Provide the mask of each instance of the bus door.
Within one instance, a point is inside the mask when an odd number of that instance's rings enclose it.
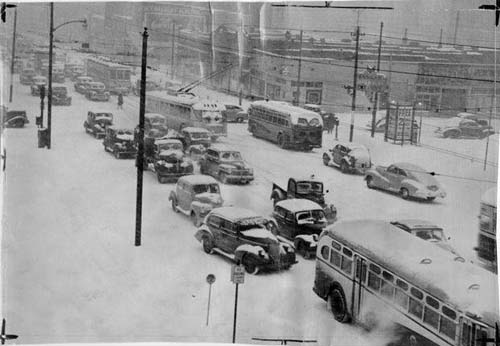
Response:
[[[489,337],[494,339],[494,335],[488,335],[488,331],[487,328],[472,321],[466,318],[461,317],[461,324],[460,346],[486,346],[489,344],[484,340]]]
[[[355,255],[355,275],[353,283],[352,289],[351,310],[353,317],[358,317],[361,309],[361,305],[363,304],[363,293],[367,275],[367,264],[366,260],[358,255]]]

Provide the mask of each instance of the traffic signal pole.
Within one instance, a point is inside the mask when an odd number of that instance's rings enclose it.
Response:
[[[353,86],[352,102],[351,109],[351,120],[349,138],[349,142],[353,142],[354,122],[354,114],[356,107],[356,97],[357,87],[358,61],[359,39],[360,33],[359,31],[360,27],[358,26],[357,25],[355,34],[356,38],[355,59],[354,67]]]
[[[135,239],[135,246],[141,246],[142,220],[142,205],[143,183],[144,155],[144,139],[145,107],[146,76],[147,58],[147,45],[148,33],[147,28],[144,28],[143,37],[141,73],[141,79],[139,119],[138,149],[136,163],[137,169],[136,216]]]

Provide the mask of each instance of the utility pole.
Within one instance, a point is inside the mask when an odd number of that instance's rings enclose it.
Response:
[[[350,129],[349,140],[351,143],[353,139],[354,123],[354,114],[356,107],[356,102],[357,82],[357,78],[358,60],[359,42],[359,38],[360,34],[359,29],[361,28],[357,25],[355,34],[356,38],[355,59],[354,67],[353,86],[352,102],[351,109],[351,120]]]
[[[300,102],[300,92],[301,76],[301,72],[302,54],[303,34],[303,30],[301,30],[300,33],[299,53],[298,69],[297,80],[296,96],[295,100],[296,106],[299,106]],[[267,93],[266,96],[267,98]]]
[[[454,45],[456,45],[457,41],[458,28],[459,22],[459,15],[460,11],[458,10],[457,9],[457,14],[456,18],[454,34],[454,41],[453,39]]]
[[[496,94],[497,90],[496,86],[497,74],[497,51],[496,38],[497,40],[496,33],[496,29],[495,27],[494,34],[494,68],[493,91],[491,99],[491,104],[488,124],[491,128],[491,122],[493,114],[493,109],[495,109],[495,114],[497,110],[496,107]],[[490,135],[488,135],[486,144],[483,170],[486,171],[488,153],[489,147],[489,141]]]
[[[147,56],[147,45],[148,33],[147,28],[144,28],[143,37],[141,72],[141,80],[139,118],[138,150],[136,163],[137,169],[137,185],[136,208],[136,217],[135,240],[135,246],[141,246],[142,209],[143,177],[144,161],[144,144],[145,102]]]
[[[438,48],[442,48],[442,40],[443,30],[441,27],[440,32],[440,36],[438,46]]]
[[[174,21],[172,24],[172,32],[171,51],[171,75],[172,81],[174,78],[174,68],[175,50],[175,34],[176,26]]]
[[[50,4],[50,12],[49,45],[49,60],[48,83],[47,106],[47,149],[51,149],[51,119],[52,97],[52,80],[53,58],[53,43],[54,25],[53,20],[54,22],[54,4],[52,1]]]
[[[374,137],[375,132],[376,120],[376,115],[378,107],[378,91],[376,91],[375,94],[373,109],[372,114],[371,136],[372,137]],[[382,22],[381,21],[380,26],[379,43],[378,48],[377,69],[377,74],[380,70],[381,51],[382,41],[382,35],[383,27],[384,23]]]
[[[15,57],[16,37],[17,16],[17,6],[15,9],[14,15],[13,32],[12,49],[11,66],[10,87],[9,102],[12,102],[13,90],[14,69],[15,63]]]

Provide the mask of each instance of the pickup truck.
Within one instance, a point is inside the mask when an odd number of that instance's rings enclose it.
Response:
[[[287,188],[286,190],[275,183],[273,183],[271,197],[274,205],[280,201],[287,199],[297,198],[298,199],[308,199],[320,205],[324,211],[329,225],[335,222],[337,218],[337,208],[332,204],[327,204],[325,201],[325,193],[323,187],[323,183],[312,176],[307,178],[289,178]],[[328,193],[327,189],[326,193]]]

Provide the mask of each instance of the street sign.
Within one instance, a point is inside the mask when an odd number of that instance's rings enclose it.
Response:
[[[243,266],[239,265],[233,265],[231,268],[231,281],[236,284],[242,284],[244,283],[245,271]]]
[[[395,143],[399,141],[402,145],[406,140],[412,143],[417,140],[418,132],[418,127],[414,123],[414,108],[410,105],[405,105],[391,104],[387,111],[386,120],[386,139],[391,139]]]
[[[207,283],[211,285],[212,284],[216,281],[216,279],[215,275],[211,274],[207,275],[206,279]]]

